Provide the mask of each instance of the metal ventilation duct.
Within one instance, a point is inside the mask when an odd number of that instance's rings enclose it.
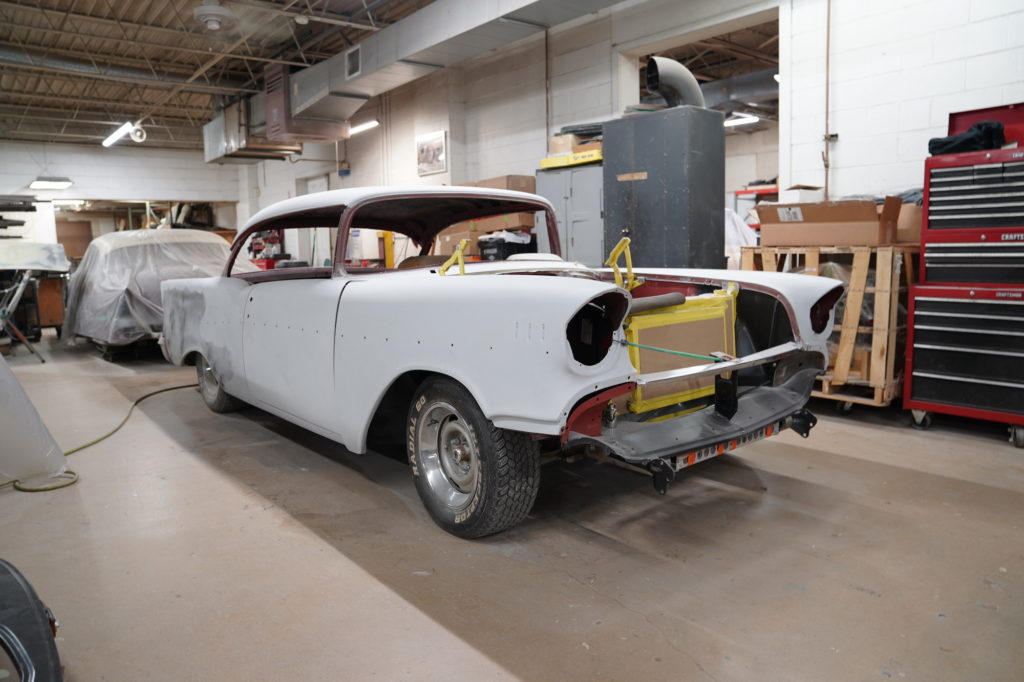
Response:
[[[210,163],[243,163],[261,160],[286,158],[290,154],[302,152],[302,144],[275,141],[255,136],[254,132],[261,127],[257,115],[261,120],[264,104],[262,95],[258,95],[248,100],[234,103],[223,110],[203,127],[205,162]]]
[[[551,27],[616,4],[619,0],[454,0],[439,0],[369,37],[348,50],[312,67],[291,74],[291,112],[293,116],[346,120],[370,98],[443,68],[476,56]]]

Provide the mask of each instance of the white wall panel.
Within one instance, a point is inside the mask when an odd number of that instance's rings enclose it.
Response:
[[[43,198],[61,198],[111,200],[237,201],[239,192],[237,167],[205,164],[201,152],[147,149],[143,146],[118,146],[107,148],[96,145],[47,144],[5,141],[0,144],[0,194],[33,194]],[[57,191],[38,191],[29,189],[28,184],[40,174],[70,177],[74,183],[69,189]]]
[[[921,185],[928,139],[946,134],[948,113],[1018,102],[1024,99],[1024,48],[1024,4],[1017,0],[907,0],[848,2],[832,1],[830,92],[830,130],[840,136],[831,149],[830,193],[833,198],[851,194],[893,192]],[[783,0],[780,7],[780,71],[784,80],[780,91],[780,165],[783,183],[823,184],[824,172],[821,157],[824,131],[823,53],[826,22],[824,0]]]

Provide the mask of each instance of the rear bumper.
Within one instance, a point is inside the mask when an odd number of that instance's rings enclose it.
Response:
[[[675,469],[680,468],[765,436],[769,436],[789,426],[791,416],[802,411],[809,398],[818,369],[806,368],[791,375],[789,379],[779,386],[764,386],[753,389],[739,397],[737,411],[731,419],[722,415],[712,406],[665,421],[653,422],[632,422],[620,420],[613,426],[606,426],[595,436],[572,432],[568,435],[567,445],[595,444],[607,449],[611,455],[629,464],[646,467],[656,460],[680,456],[684,461],[667,461]]]

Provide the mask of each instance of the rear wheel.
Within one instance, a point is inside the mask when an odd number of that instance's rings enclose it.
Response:
[[[235,411],[243,407],[244,403],[226,392],[222,387],[207,359],[202,354],[197,354],[195,363],[199,390],[207,406],[214,412],[223,413]]]
[[[476,538],[496,533],[518,524],[527,515],[537,496],[540,470],[539,445],[528,434],[497,428],[485,418],[476,402],[465,388],[453,381],[443,378],[432,378],[423,383],[414,396],[407,422],[407,448],[417,490],[426,508],[435,522],[446,531],[462,538]]]

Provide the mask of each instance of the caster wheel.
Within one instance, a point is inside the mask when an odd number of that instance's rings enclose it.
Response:
[[[932,414],[924,411],[912,410],[912,414],[913,420],[912,427],[919,430],[927,430],[931,428],[933,421]]]
[[[1016,448],[1024,448],[1024,426],[1013,426],[1010,430],[1010,441]]]
[[[843,415],[847,415],[851,413],[853,409],[853,403],[849,401],[843,401],[835,403],[835,409],[838,414]]]

